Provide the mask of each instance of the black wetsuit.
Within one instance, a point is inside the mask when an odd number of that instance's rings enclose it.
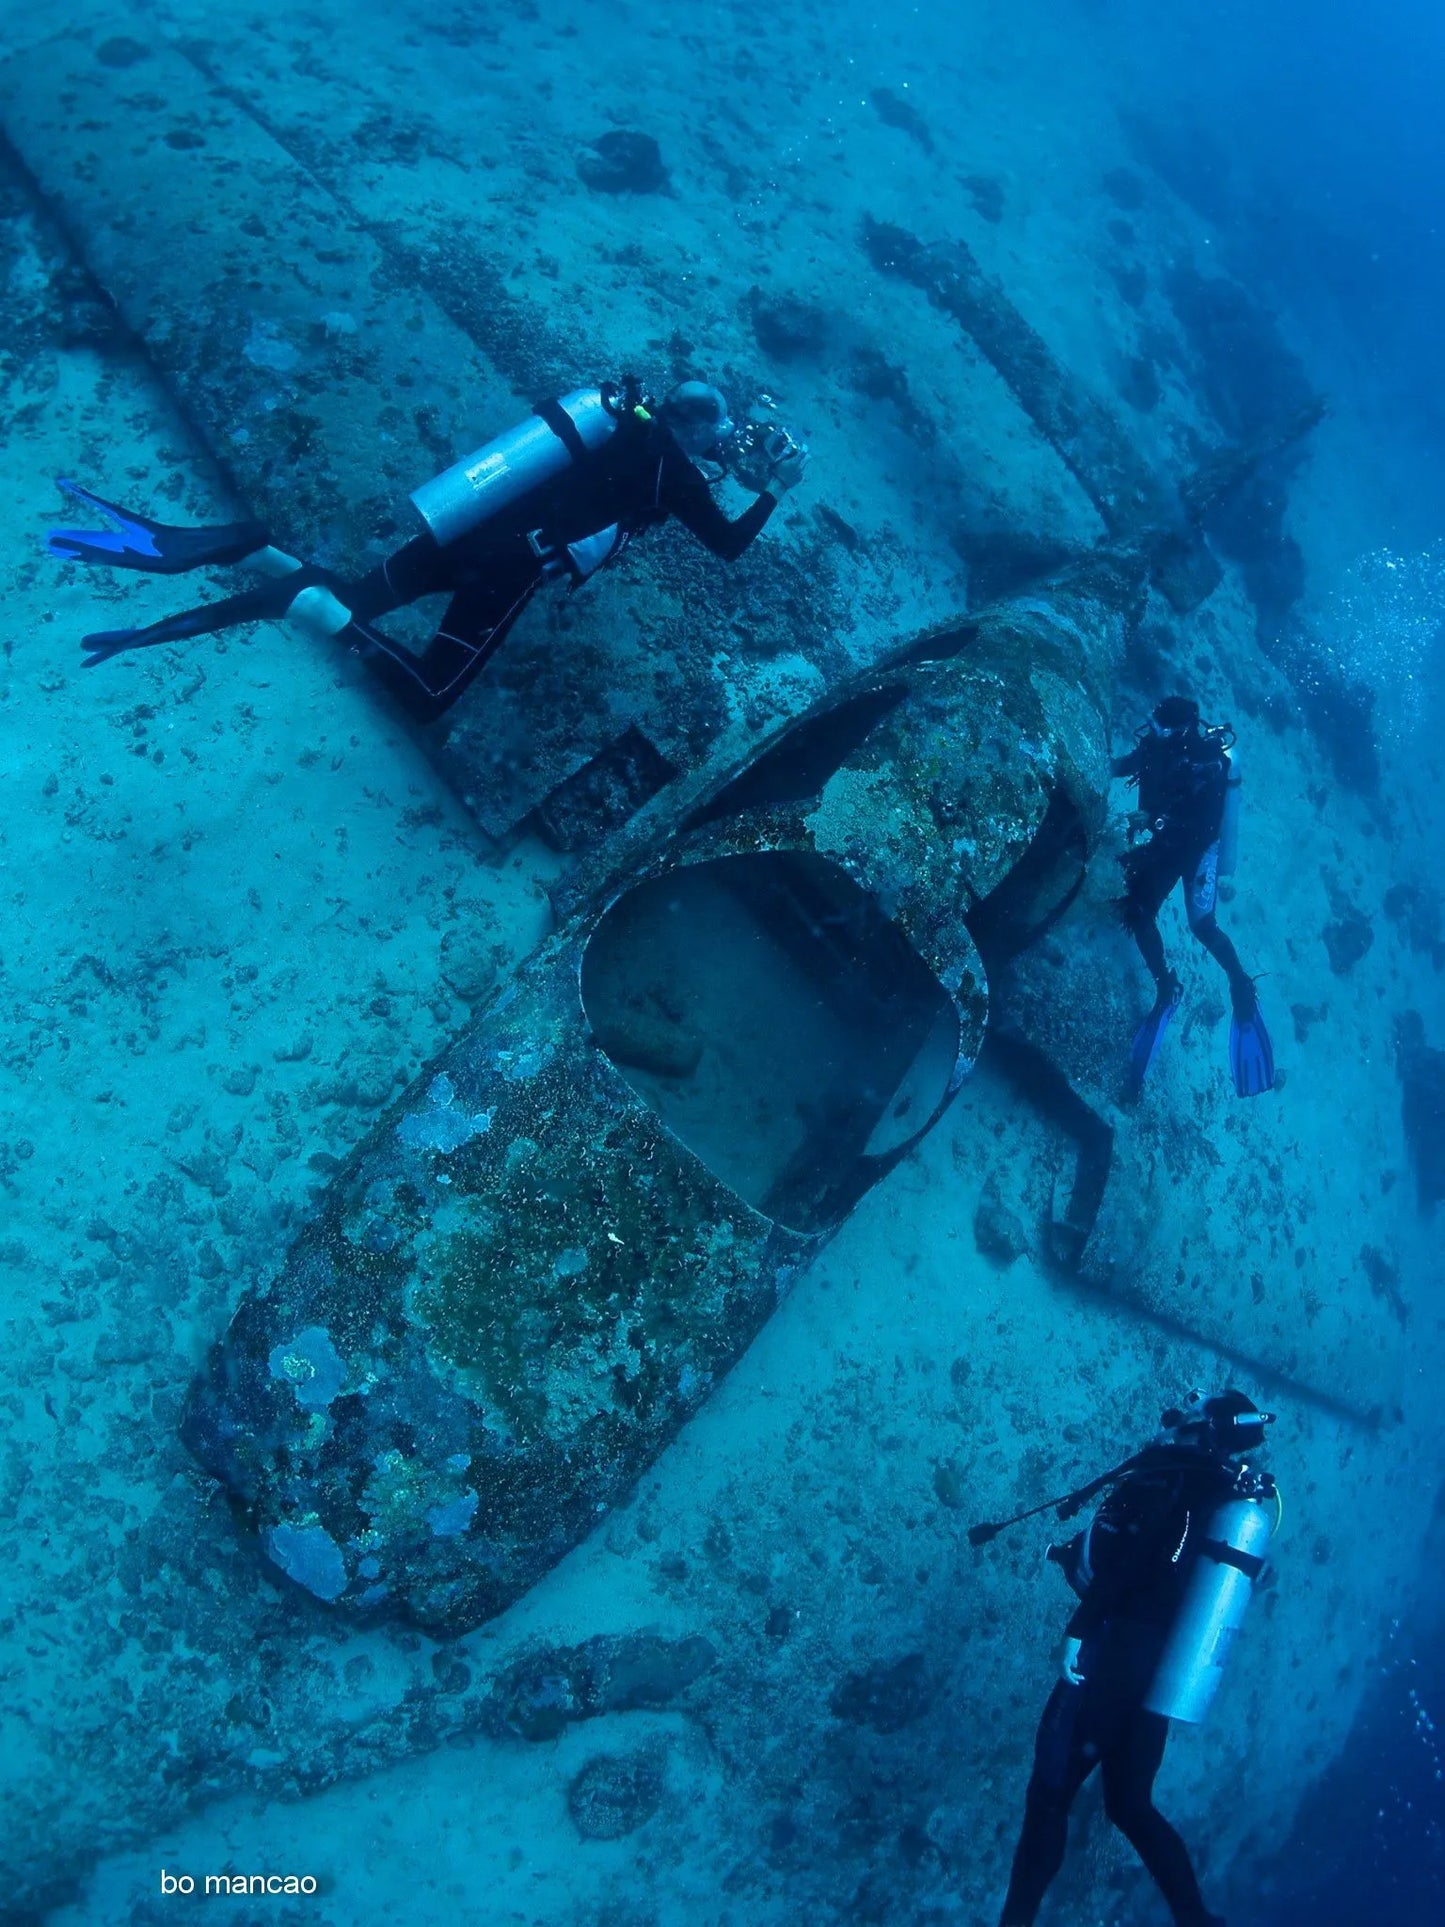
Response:
[[[1168,1720],[1142,1707],[1183,1592],[1190,1542],[1231,1487],[1233,1474],[1227,1463],[1198,1451],[1169,1444],[1145,1448],[1100,1510],[1091,1528],[1054,1555],[1081,1597],[1068,1631],[1082,1643],[1078,1663],[1082,1686],[1062,1680],[1054,1687],[1039,1725],[1022,1829],[1000,1927],[1031,1927],[1047,1888],[1063,1864],[1071,1803],[1096,1766],[1101,1771],[1106,1815],[1131,1843],[1171,1907],[1176,1927],[1206,1927],[1215,1918],[1206,1911],[1184,1843],[1152,1803],[1152,1787],[1166,1747]]]
[[[716,556],[732,562],[755,540],[776,506],[776,497],[766,490],[735,520],[719,509],[703,475],[660,421],[624,417],[612,438],[552,483],[444,547],[427,532],[414,538],[357,584],[335,590],[355,619],[341,635],[411,715],[432,721],[457,700],[498,648],[538,587],[549,578],[584,579],[568,557],[569,546],[606,533],[601,559],[609,562],[640,532],[675,516]],[[425,652],[417,656],[370,627],[373,618],[439,591],[453,598]]]
[[[1253,1005],[1253,986],[1229,938],[1219,929],[1216,918],[1218,854],[1228,775],[1223,732],[1190,728],[1166,737],[1147,732],[1132,752],[1114,762],[1114,775],[1132,778],[1138,785],[1140,812],[1150,820],[1150,840],[1128,851],[1123,860],[1127,890],[1121,905],[1124,920],[1163,996],[1175,987],[1155,918],[1174,886],[1183,880],[1190,930],[1227,973],[1234,999]]]

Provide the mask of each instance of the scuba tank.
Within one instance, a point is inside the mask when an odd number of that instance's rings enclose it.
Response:
[[[1226,792],[1220,832],[1217,874],[1223,878],[1235,874],[1238,853],[1239,825],[1241,802],[1241,778],[1238,746],[1233,742],[1225,752],[1226,773]]]
[[[527,419],[498,436],[417,489],[410,498],[439,545],[449,544],[605,445],[613,435],[625,413],[642,411],[635,385],[630,382],[620,391],[610,386],[576,390],[557,400],[539,402]]]
[[[1187,1723],[1201,1722],[1208,1710],[1265,1561],[1264,1555],[1274,1528],[1270,1510],[1279,1503],[1275,1483],[1268,1474],[1241,1467],[1232,1492],[1209,1517],[1195,1551],[1180,1606],[1143,1704],[1146,1710]]]

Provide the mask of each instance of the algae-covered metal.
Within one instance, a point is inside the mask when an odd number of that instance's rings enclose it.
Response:
[[[633,829],[612,872],[591,882],[511,987],[411,1086],[339,1174],[276,1281],[247,1295],[192,1393],[187,1443],[238,1500],[272,1564],[320,1599],[453,1632],[495,1615],[553,1565],[633,1484],[746,1347],[800,1264],[941,1115],[978,1053],[988,1012],[982,948],[1027,939],[1070,899],[1101,822],[1109,756],[1097,682],[1116,653],[1138,578],[1102,560],[1072,585],[916,639],[777,732],[758,752],[692,782]]]

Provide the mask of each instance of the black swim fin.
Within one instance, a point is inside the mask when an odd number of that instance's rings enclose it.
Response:
[[[56,478],[59,489],[114,522],[117,528],[94,531],[51,530],[46,539],[47,551],[56,558],[103,564],[163,575],[186,573],[202,566],[235,564],[269,546],[269,535],[263,524],[252,522],[208,528],[174,527],[121,509],[68,480]]]
[[[331,581],[325,571],[305,566],[281,578],[270,580],[248,591],[166,617],[146,627],[94,633],[82,638],[83,667],[94,667],[126,651],[208,635],[251,622],[281,619],[305,588]]]

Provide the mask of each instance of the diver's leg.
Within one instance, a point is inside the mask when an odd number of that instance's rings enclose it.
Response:
[[[353,650],[414,720],[432,722],[454,703],[495,652],[544,578],[545,565],[524,541],[478,553],[440,548],[429,534],[415,539],[350,588],[328,571],[267,550],[281,574],[253,590],[185,611],[144,628],[97,633],[84,638],[85,666],[95,666],[124,651],[211,634],[255,620],[285,620],[305,634],[338,640]],[[370,619],[431,593],[452,592],[444,620],[425,651],[419,657],[371,626]]]
[[[1229,1039],[1229,1063],[1236,1091],[1242,1098],[1262,1095],[1275,1087],[1277,1078],[1272,1041],[1259,1004],[1253,979],[1245,970],[1230,939],[1219,929],[1214,912],[1217,843],[1204,853],[1189,882],[1187,896],[1189,919],[1193,935],[1211,954],[1228,976],[1231,999],[1231,1019]]]
[[[1169,1722],[1162,1716],[1140,1709],[1125,1720],[1104,1753],[1102,1768],[1105,1814],[1130,1842],[1169,1905],[1176,1927],[1207,1927],[1213,1918],[1206,1912],[1194,1871],[1182,1839],[1152,1804],[1152,1788],[1164,1754]]]
[[[457,549],[443,549],[427,530],[406,543],[353,586],[343,592],[343,600],[361,623],[438,592],[454,592],[458,586]]]
[[[999,1927],[1032,1927],[1046,1891],[1062,1865],[1066,1849],[1068,1814],[1074,1798],[1098,1760],[1083,1736],[1081,1717],[1086,1689],[1060,1681],[1056,1685],[1045,1708],[1036,1737],[1034,1765],[1026,1797],[1025,1818],[1013,1860],[1009,1886]]]
[[[1216,918],[1218,844],[1216,840],[1199,858],[1190,871],[1186,885],[1186,905],[1191,933],[1220,965],[1228,977],[1235,1015],[1247,1015],[1255,1004],[1253,981],[1245,971],[1230,939],[1218,926]]]
[[[1178,983],[1170,971],[1157,921],[1159,911],[1181,872],[1171,853],[1155,843],[1131,853],[1125,864],[1126,892],[1120,906],[1120,917],[1133,939],[1163,998],[1177,993]]]
[[[1170,986],[1171,976],[1161,935],[1157,927],[1156,915],[1136,905],[1126,903],[1124,920],[1157,987],[1162,991]]]
[[[1183,991],[1179,980],[1169,967],[1157,921],[1158,911],[1180,873],[1175,853],[1155,842],[1136,852],[1126,864],[1127,891],[1120,907],[1122,918],[1153,977],[1157,991],[1153,1005],[1132,1036],[1121,1099],[1126,1105],[1136,1102],[1160,1049]]]
[[[355,620],[338,634],[412,718],[427,723],[442,715],[477,677],[508,634],[543,578],[542,564],[531,553],[513,559],[512,568],[466,582],[457,589],[437,631],[423,653],[417,656],[364,622]]]
[[[1234,1007],[1238,1014],[1247,1014],[1255,1002],[1253,980],[1245,970],[1230,939],[1219,927],[1213,915],[1192,925],[1193,934],[1223,968],[1228,978]]]
[[[82,638],[85,667],[93,667],[123,652],[213,634],[247,623],[285,618],[308,589],[322,589],[329,580],[324,571],[295,567],[281,577],[239,594],[181,612],[145,627],[94,633]]]

